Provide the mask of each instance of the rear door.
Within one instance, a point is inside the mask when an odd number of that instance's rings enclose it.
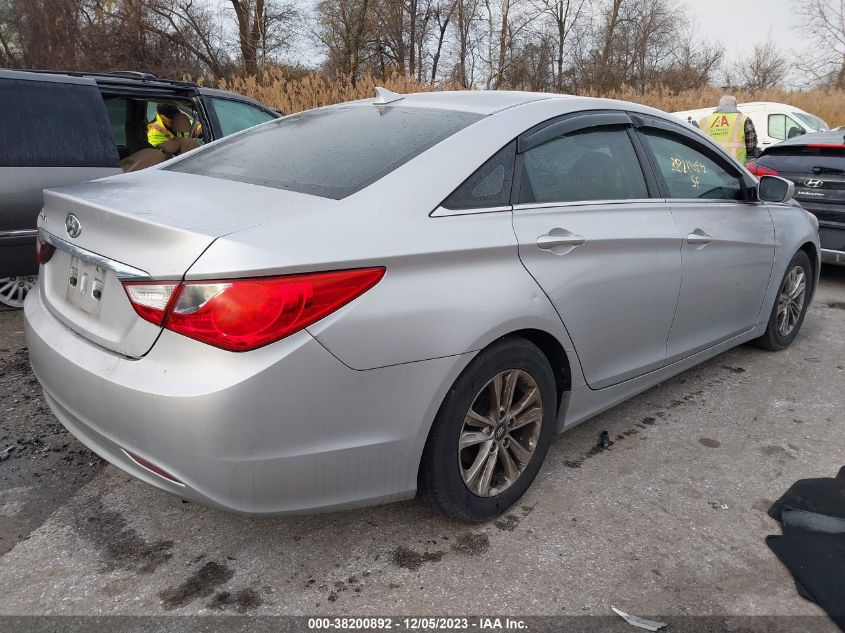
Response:
[[[0,277],[35,273],[34,252],[37,215],[42,206],[42,192],[44,188],[78,183],[120,172],[118,156],[103,102],[96,84],[90,79],[55,75],[0,70],[0,194]]]
[[[677,126],[644,120],[639,129],[645,144],[650,150],[663,192],[669,200],[672,214],[684,238],[681,253],[683,264],[683,279],[678,306],[668,343],[668,361],[673,362],[751,329],[757,322],[772,271],[775,249],[774,226],[767,207],[759,201],[747,202],[748,188],[741,171],[723,156]]]
[[[681,285],[681,237],[665,201],[650,197],[657,194],[652,174],[641,169],[641,158],[628,116],[622,112],[602,112],[561,118],[520,138],[515,187],[514,226],[519,243],[520,258],[558,310],[571,338],[589,386],[600,389],[665,365],[666,345]]]

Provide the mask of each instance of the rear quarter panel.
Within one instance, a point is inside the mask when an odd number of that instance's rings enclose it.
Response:
[[[397,169],[373,185],[345,199],[331,209],[321,208],[217,239],[187,273],[189,279],[288,273],[384,265],[388,269],[383,280],[360,298],[308,329],[325,347],[351,368],[366,369],[464,353],[480,349],[506,333],[525,328],[539,329],[555,336],[566,350],[573,350],[565,328],[547,297],[520,263],[510,211],[433,218],[428,215],[476,168],[519,133],[537,123],[573,109],[566,99],[551,99],[520,106],[483,119]],[[579,101],[577,109],[603,106],[603,101]]]

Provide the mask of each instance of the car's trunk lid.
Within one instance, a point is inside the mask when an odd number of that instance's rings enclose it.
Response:
[[[102,346],[129,357],[141,357],[155,342],[162,328],[138,317],[121,284],[127,279],[180,281],[192,264],[217,237],[262,224],[270,217],[300,208],[314,197],[212,178],[152,170],[44,192],[45,205],[39,220],[39,227],[58,248],[49,262],[41,267],[40,293],[48,309],[74,331]]]

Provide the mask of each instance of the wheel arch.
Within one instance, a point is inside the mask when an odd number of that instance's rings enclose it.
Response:
[[[554,374],[557,391],[557,405],[560,406],[565,396],[572,388],[572,368],[566,351],[558,339],[551,334],[543,330],[529,328],[512,332],[500,338],[520,337],[529,340],[539,348],[549,362]]]
[[[819,277],[820,271],[820,255],[816,246],[813,242],[807,241],[798,250],[804,251],[808,256],[812,267],[813,281],[813,286],[811,290],[811,299],[813,298]]]

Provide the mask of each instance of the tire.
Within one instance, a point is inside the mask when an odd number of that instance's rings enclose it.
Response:
[[[752,343],[758,347],[772,351],[778,351],[787,348],[795,339],[803,323],[813,290],[814,279],[812,266],[809,257],[803,250],[799,250],[792,258],[781,281],[765,333]],[[788,288],[793,287],[793,295],[798,286],[802,288],[799,296],[789,300],[785,299]],[[799,285],[794,285],[797,279]]]
[[[460,375],[446,397],[433,424],[423,453],[418,479],[419,496],[435,509],[452,518],[471,523],[485,521],[503,513],[524,494],[538,473],[552,439],[557,415],[557,393],[554,375],[546,357],[536,345],[525,339],[514,337],[500,340],[481,352]],[[503,416],[501,407],[494,407],[497,386],[502,395],[499,402],[510,401],[508,411]],[[459,451],[461,438],[469,445]],[[498,419],[492,420],[494,409],[499,411]]]

